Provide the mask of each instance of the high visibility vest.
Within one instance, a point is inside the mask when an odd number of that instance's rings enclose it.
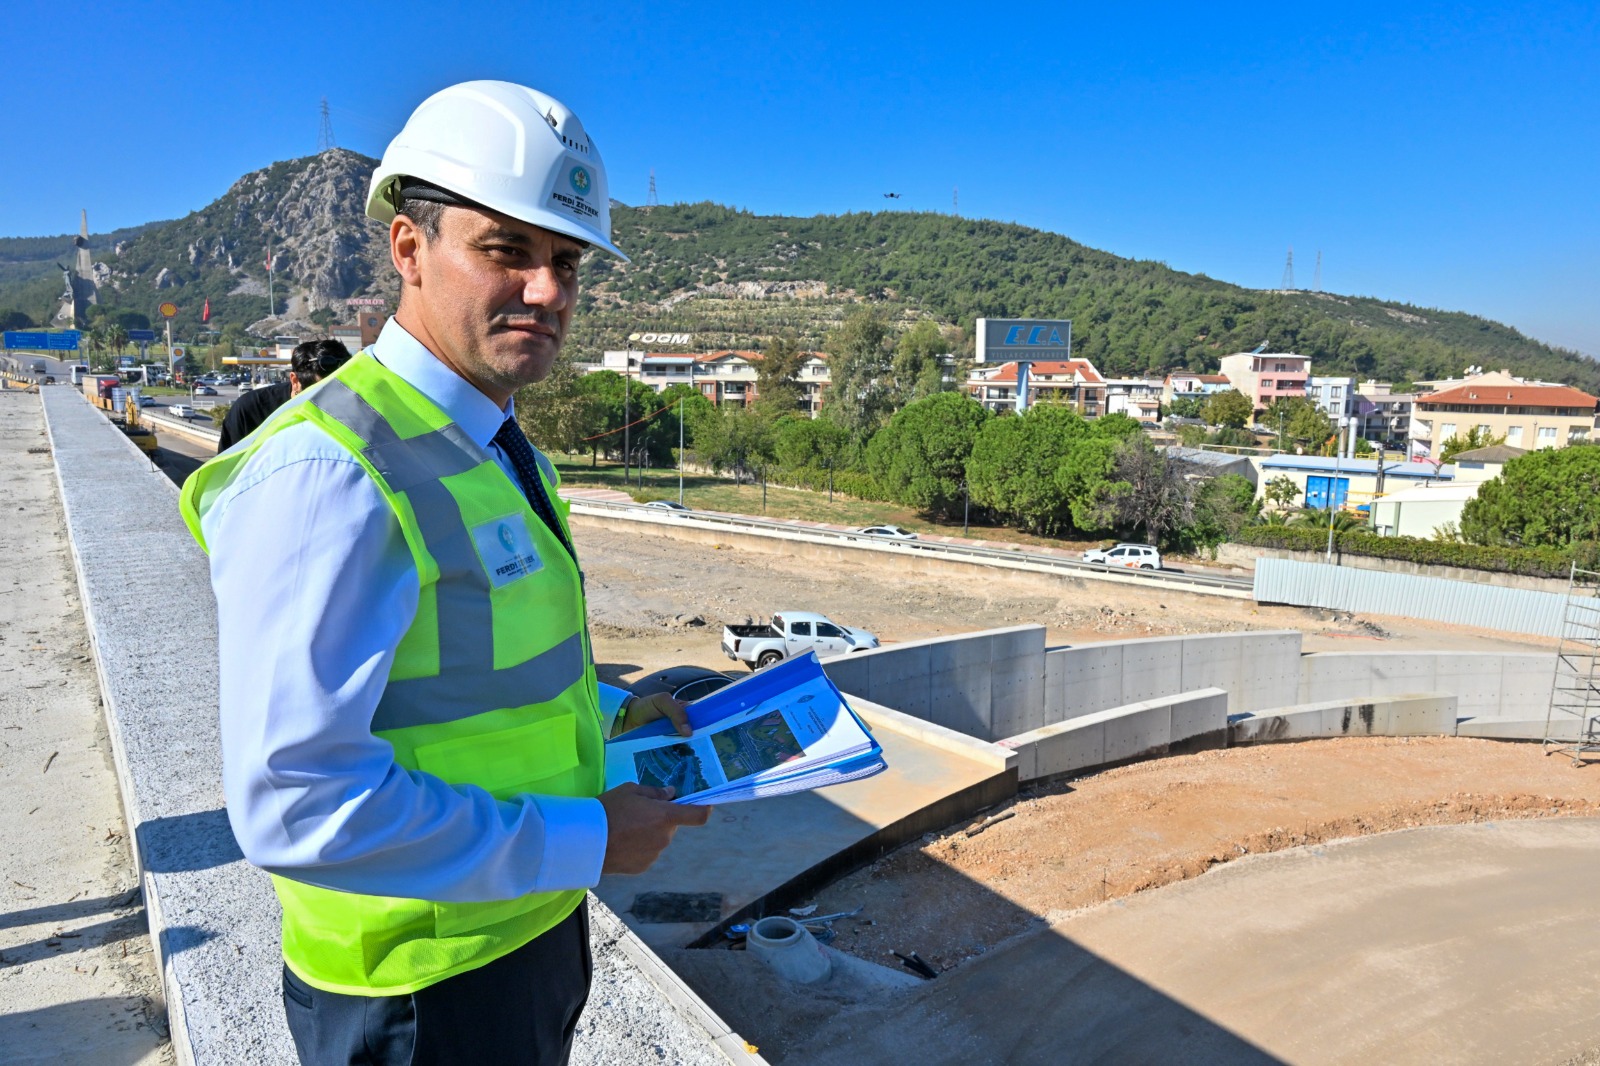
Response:
[[[191,532],[206,549],[201,520],[256,450],[276,433],[304,420],[316,424],[356,458],[394,511],[421,578],[417,614],[398,646],[372,725],[373,734],[392,744],[396,763],[460,786],[478,786],[501,800],[523,793],[593,798],[604,789],[602,720],[586,625],[582,582],[576,561],[498,464],[428,399],[365,352],[279,410],[254,434],[199,468],[184,484],[180,506]],[[547,892],[496,902],[453,903],[346,893],[273,876],[283,911],[283,951],[288,967],[314,988],[356,995],[403,995],[484,964],[525,944],[566,918],[584,898],[583,890]],[[568,543],[567,506],[557,497],[555,468],[540,454],[541,475]]]

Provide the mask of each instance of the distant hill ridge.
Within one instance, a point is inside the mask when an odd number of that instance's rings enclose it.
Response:
[[[963,338],[976,317],[1065,317],[1075,322],[1075,351],[1112,376],[1173,369],[1214,370],[1221,355],[1260,345],[1312,355],[1316,374],[1347,373],[1399,381],[1449,376],[1475,364],[1600,392],[1600,362],[1533,340],[1510,327],[1468,314],[1328,293],[1254,290],[1089,248],[1061,235],[1013,224],[931,213],[887,212],[805,217],[763,216],[704,202],[647,208],[613,206],[613,235],[633,263],[589,255],[569,349],[580,358],[621,346],[638,331],[693,332],[696,347],[761,348],[779,333],[793,331],[811,348],[856,305],[869,301],[902,322],[930,316]],[[98,238],[90,242],[111,273],[100,302],[145,312],[168,297],[180,305],[179,326],[195,326],[206,298],[218,322],[246,323],[265,334],[280,324],[266,319],[266,247],[272,240],[279,317],[327,324],[348,318],[341,301],[353,296],[397,297],[384,228],[364,217],[364,198],[375,160],[348,150],[335,149],[246,173],[222,197],[194,213],[128,237],[118,253]],[[23,266],[23,242],[59,242],[59,238],[0,239],[0,307],[37,311],[23,300],[59,294],[59,274],[20,281],[4,273]]]

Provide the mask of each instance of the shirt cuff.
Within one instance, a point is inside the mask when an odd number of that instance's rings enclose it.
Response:
[[[593,888],[600,880],[608,836],[608,824],[604,808],[598,799],[540,795],[528,797],[538,809],[544,823],[544,848],[533,891],[551,891]]]
[[[603,683],[598,683],[599,703],[602,719],[602,735],[607,738],[611,736],[616,718],[623,704],[631,694],[628,690]]]

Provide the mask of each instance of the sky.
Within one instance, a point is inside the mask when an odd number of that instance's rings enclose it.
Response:
[[[603,154],[614,198],[643,204],[653,168],[661,202],[712,200],[771,215],[890,209],[952,211],[990,218],[1058,231],[1091,246],[1256,288],[1279,287],[1291,245],[1296,283],[1310,288],[1320,250],[1323,289],[1483,314],[1551,343],[1600,356],[1600,4],[1087,5],[869,4],[578,3],[337,4],[288,1],[55,4],[9,0],[0,132],[10,165],[0,166],[0,237],[71,232],[85,207],[94,231],[185,215],[219,196],[244,172],[317,151],[322,98],[328,99],[336,143],[376,157],[424,96],[458,80],[501,77],[541,88],[575,110]]]

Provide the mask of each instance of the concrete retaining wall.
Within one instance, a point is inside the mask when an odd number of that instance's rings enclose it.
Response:
[[[1537,718],[1542,724],[1548,704],[1555,666],[1554,653],[1400,652],[1325,652],[1305,655],[1300,664],[1301,676],[1295,703],[1305,704],[1321,700],[1362,698],[1421,692],[1448,693],[1456,698],[1458,715],[1465,718]]]
[[[998,745],[1016,750],[1019,782],[1037,781],[1167,753],[1221,747],[1226,745],[1228,717],[1228,693],[1214,687],[1174,696],[1137,702],[1080,716],[1001,740]]]
[[[1042,724],[1039,720],[1044,703],[1045,628],[1035,624],[890,645],[871,651],[830,658],[824,662],[824,670],[840,689],[909,715],[987,741],[994,741]]]
[[[1210,687],[1226,690],[1229,711],[1233,713],[1297,702],[1300,684],[1301,632],[1294,630],[1152,638],[1089,644],[1050,650],[1045,657],[1045,700],[1040,721],[1028,723],[1029,729],[1114,707]]]
[[[283,1018],[280,988],[279,908],[266,875],[245,863],[229,827],[221,793],[216,627],[207,563],[178,517],[175,488],[126,437],[74,390],[46,389],[42,397],[78,580],[99,677],[123,801],[166,996],[174,1050],[180,1063],[292,1066],[297,1060]],[[698,1066],[761,1062],[687,987],[662,975],[666,968],[597,900],[592,900],[595,982],[572,1061],[587,1064],[681,1062]],[[152,589],[163,607],[152,611]]]
[[[1457,701],[1453,696],[1436,693],[1412,693],[1364,700],[1334,700],[1263,711],[1229,719],[1228,745],[1245,745],[1280,741],[1357,736],[1393,736],[1456,735]]]

